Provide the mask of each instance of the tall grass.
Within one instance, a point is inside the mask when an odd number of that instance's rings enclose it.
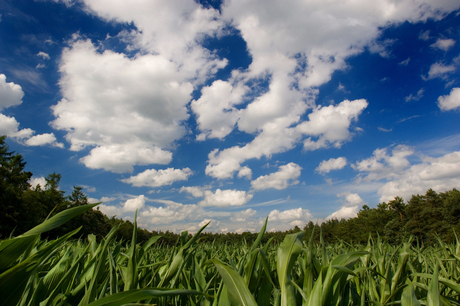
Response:
[[[0,305],[124,305],[132,303],[151,305],[460,305],[460,245],[440,243],[435,247],[421,248],[411,241],[399,246],[391,246],[378,239],[367,244],[354,246],[344,243],[329,245],[302,242],[303,232],[287,235],[282,244],[262,243],[267,220],[253,244],[221,245],[200,242],[200,234],[207,224],[188,240],[188,233],[183,233],[180,245],[173,247],[162,247],[157,243],[159,236],[154,237],[142,245],[137,243],[136,223],[131,242],[115,241],[116,226],[99,244],[92,234],[84,240],[70,240],[78,229],[52,241],[40,240],[40,234],[58,226],[95,205],[88,205],[67,210],[58,214],[23,235],[0,242]]]

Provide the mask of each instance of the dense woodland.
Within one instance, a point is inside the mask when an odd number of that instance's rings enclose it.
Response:
[[[332,243],[340,240],[351,243],[366,243],[370,237],[378,237],[392,244],[399,244],[413,237],[413,242],[425,245],[435,244],[440,239],[445,243],[455,242],[456,233],[460,233],[460,191],[454,189],[440,194],[430,189],[423,195],[413,195],[406,203],[403,198],[397,197],[388,203],[379,203],[375,209],[364,205],[356,218],[338,220],[334,219],[316,225],[311,221],[302,229],[297,227],[285,232],[268,232],[264,237],[265,241],[273,237],[273,242],[281,242],[287,234],[303,230],[306,230],[305,240],[315,231],[315,240],[319,241],[321,231],[326,242]],[[75,187],[70,195],[59,189],[60,174],[53,173],[48,175],[44,187],[30,185],[31,172],[25,171],[26,164],[21,155],[10,151],[3,135],[0,139],[0,239],[18,235],[41,223],[46,219],[68,208],[88,204],[88,200],[81,187]],[[58,228],[47,233],[43,238],[53,239],[81,226],[78,237],[85,237],[89,234],[94,234],[99,239],[106,236],[113,226],[120,224],[116,239],[131,240],[133,223],[113,217],[109,218],[96,208],[86,212]],[[244,241],[250,243],[256,239],[257,234],[246,232],[241,234],[229,233],[223,234],[201,233],[201,241],[213,241],[217,243],[232,243]],[[162,235],[161,244],[172,245],[178,243],[180,236],[171,232],[161,232],[138,229],[138,242],[144,242],[154,235]]]

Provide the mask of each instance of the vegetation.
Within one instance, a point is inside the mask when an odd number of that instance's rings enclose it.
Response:
[[[352,245],[342,242],[331,245],[324,243],[314,244],[314,232],[307,243],[301,241],[304,231],[287,235],[281,244],[262,243],[266,223],[253,243],[228,244],[202,243],[199,238],[206,225],[190,239],[187,232],[182,233],[179,245],[170,247],[158,245],[159,236],[155,236],[142,244],[137,243],[137,227],[134,223],[131,242],[116,240],[115,233],[121,225],[115,226],[98,244],[95,236],[90,234],[86,240],[68,240],[78,233],[78,228],[54,240],[41,240],[40,235],[57,227],[94,206],[84,205],[65,210],[20,236],[0,241],[0,305],[124,305],[130,303],[149,305],[375,305],[460,305],[460,243],[446,244],[439,240],[437,247],[420,248],[409,241],[399,246],[393,246],[371,238],[366,245]]]

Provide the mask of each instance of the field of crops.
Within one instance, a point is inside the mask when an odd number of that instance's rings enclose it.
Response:
[[[74,208],[61,212],[23,235],[0,242],[0,305],[7,305],[183,305],[455,305],[460,304],[460,243],[449,245],[441,243],[436,247],[421,248],[409,242],[400,246],[391,246],[378,240],[362,246],[353,246],[343,243],[332,245],[305,243],[301,240],[303,232],[287,235],[282,244],[276,245],[267,240],[262,244],[265,225],[261,230],[257,239],[252,245],[220,245],[200,242],[200,231],[190,238],[187,233],[183,233],[180,245],[173,247],[162,247],[158,242],[159,237],[154,237],[142,245],[136,243],[136,230],[130,243],[114,240],[115,227],[99,244],[91,234],[86,240],[69,240],[76,231],[51,241],[40,240],[40,234],[62,224],[74,216],[92,207],[88,205]]]

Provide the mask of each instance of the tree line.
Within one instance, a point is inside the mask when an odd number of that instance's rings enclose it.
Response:
[[[306,231],[305,239],[312,237],[319,243],[321,234],[325,242],[330,243],[341,241],[349,243],[367,243],[369,238],[378,238],[393,244],[399,244],[407,241],[412,237],[414,242],[426,245],[436,243],[438,239],[448,243],[456,241],[456,233],[460,233],[460,191],[453,189],[439,194],[431,189],[424,195],[413,195],[406,204],[400,196],[387,203],[380,203],[374,208],[364,205],[355,218],[338,220],[334,219],[318,224],[311,221],[302,229]],[[59,189],[61,175],[54,173],[47,175],[45,186],[32,186],[28,183],[33,173],[24,170],[26,163],[21,155],[10,151],[5,142],[6,136],[1,136],[0,144],[0,239],[20,235],[55,214],[68,208],[88,204],[88,199],[81,187],[75,186],[69,196]],[[131,239],[134,224],[130,221],[106,216],[97,207],[73,219],[55,230],[48,232],[44,238],[53,239],[81,226],[78,237],[84,238],[90,234],[95,235],[98,240],[102,239],[114,225],[120,225],[116,239],[127,241]],[[226,243],[245,242],[252,243],[258,234],[247,232],[241,234],[231,233],[201,233],[200,241],[205,242]],[[138,242],[144,242],[156,235],[162,235],[160,243],[171,245],[179,243],[181,236],[172,232],[150,231],[138,228]],[[303,230],[297,226],[290,230],[282,232],[266,232],[263,243],[270,239],[275,243],[282,241],[287,234]]]

